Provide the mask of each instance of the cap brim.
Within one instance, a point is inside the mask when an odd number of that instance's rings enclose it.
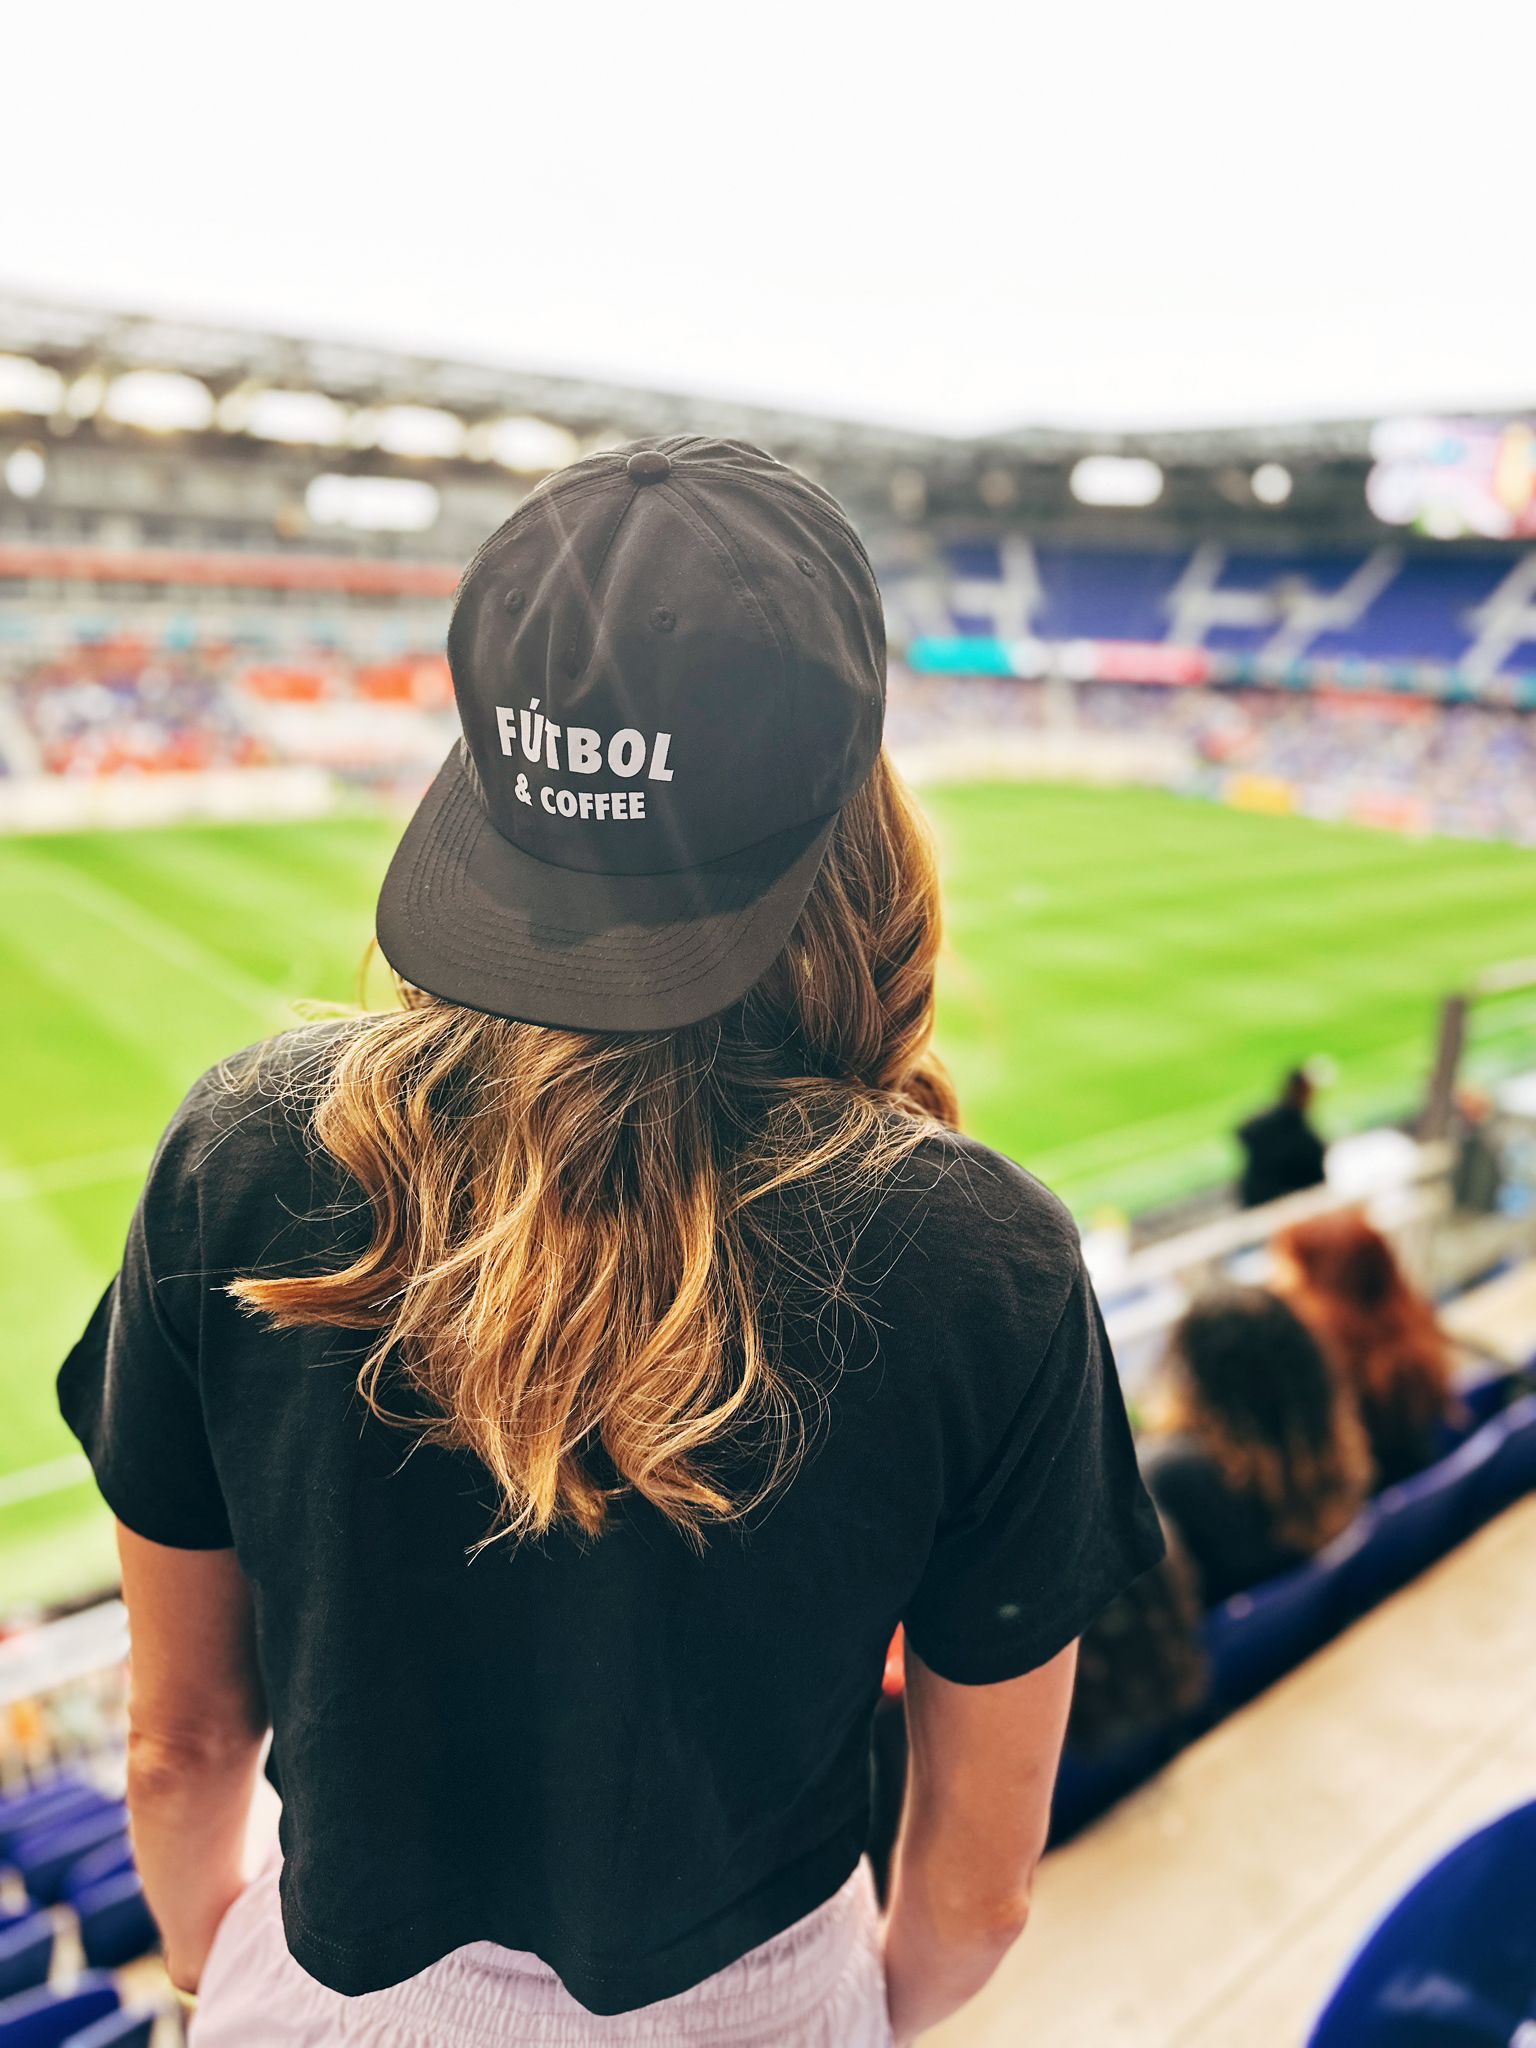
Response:
[[[671,873],[635,875],[598,874],[554,866],[522,851],[494,830],[458,748],[454,748],[411,820],[383,880],[376,933],[386,960],[410,983],[445,1000],[507,1018],[572,1029],[622,1032],[678,1029],[722,1011],[748,991],[783,948],[804,905],[837,818],[834,812],[697,868]]]

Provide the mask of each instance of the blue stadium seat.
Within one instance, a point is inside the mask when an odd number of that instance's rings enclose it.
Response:
[[[1050,1847],[1061,1846],[1154,1774],[1181,1747],[1182,1731],[1176,1724],[1135,1737],[1100,1756],[1086,1756],[1070,1749],[1063,1752],[1053,1793],[1049,1837]]]
[[[1346,1590],[1362,1549],[1371,1540],[1373,1521],[1367,1514],[1315,1559],[1252,1590],[1232,1596],[1209,1614],[1204,1631],[1211,1672],[1209,1702],[1202,1720],[1207,1725],[1247,1702],[1318,1650],[1350,1618]]]
[[[1530,1904],[1536,1897],[1536,1802],[1513,1811],[1461,1843],[1423,1876],[1369,1937],[1314,2026],[1307,2048],[1504,2048],[1536,2021],[1536,1939]]]
[[[1478,1436],[1489,1436],[1494,1446],[1492,1454],[1480,1471],[1476,1484],[1476,1506],[1480,1520],[1491,1518],[1536,1488],[1536,1394],[1528,1394],[1515,1401],[1482,1430]]]
[[[1444,1457],[1499,1414],[1513,1399],[1523,1384],[1523,1376],[1506,1368],[1456,1388],[1456,1396],[1462,1413],[1459,1420],[1441,1424],[1439,1456]]]
[[[76,1895],[74,1903],[86,1963],[93,1968],[116,1969],[158,1949],[160,1941],[159,1931],[147,1905],[138,1873],[131,1869],[108,1878]]]
[[[6,1858],[24,1836],[42,1827],[61,1825],[67,1820],[89,1814],[110,1803],[102,1793],[79,1780],[61,1778],[0,1802],[0,1858]]]
[[[1450,1454],[1415,1477],[1383,1491],[1365,1511],[1363,1540],[1341,1570],[1342,1622],[1362,1615],[1441,1559],[1484,1518],[1478,1488],[1501,1439],[1501,1423],[1495,1420]]]
[[[56,1931],[51,1916],[45,1913],[31,1913],[14,1921],[0,1933],[0,2001],[47,1983],[51,1968]]]
[[[127,1834],[112,1840],[84,1856],[70,1866],[64,1882],[64,1898],[71,1903],[83,1892],[125,1871],[132,1871],[135,1867],[131,1842]]]
[[[158,2016],[154,2009],[142,2010],[123,2010],[105,2017],[68,2038],[62,2048],[149,2048]]]
[[[83,1819],[27,1835],[13,1852],[12,1860],[31,1898],[39,1905],[55,1904],[63,1897],[69,1868],[86,1854],[127,1835],[126,1809],[120,1806],[106,1808]]]
[[[1474,1427],[1480,1427],[1503,1411],[1523,1384],[1523,1375],[1506,1369],[1501,1369],[1457,1389],[1458,1396]]]
[[[86,2027],[119,2009],[120,2001],[115,1984],[105,1974],[85,1973],[66,1994],[43,1988],[26,1992],[0,2003],[0,2048],[63,2048]]]

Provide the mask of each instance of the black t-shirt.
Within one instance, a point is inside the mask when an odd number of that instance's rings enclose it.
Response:
[[[315,1045],[313,1030],[279,1042],[241,1094],[211,1075],[195,1086],[160,1144],[117,1277],[60,1374],[60,1403],[119,1519],[148,1539],[180,1548],[234,1548],[253,1591],[282,1815],[284,1925],[293,1955],[312,1976],[346,1995],[384,1988],[475,1939],[538,1953],[593,2012],[616,2013],[683,1991],[814,1909],[849,1876],[866,1842],[870,1726],[889,1640],[899,1621],[925,1663],[960,1684],[1007,1680],[1049,1660],[1162,1551],[1159,1526],[1141,1485],[1113,1364],[1068,1213],[1009,1161],[962,1137],[926,1136],[858,1229],[852,1277],[864,1308],[787,1321],[781,1340],[797,1370],[825,1385],[827,1412],[807,1461],[765,1511],[710,1531],[702,1555],[633,1495],[594,1544],[563,1535],[479,1549],[496,1502],[482,1466],[372,1419],[354,1391],[367,1336],[325,1327],[277,1334],[222,1291],[232,1275],[340,1260],[367,1239],[366,1204],[312,1141],[282,1082],[291,1044]]]
[[[1158,1507],[1177,1530],[1198,1573],[1206,1606],[1213,1606],[1305,1561],[1306,1552],[1282,1541],[1275,1532],[1273,1510],[1256,1492],[1235,1489],[1212,1454],[1187,1434],[1175,1434],[1146,1446],[1143,1456],[1144,1476]]]

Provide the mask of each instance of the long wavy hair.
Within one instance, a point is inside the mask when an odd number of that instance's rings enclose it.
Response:
[[[1354,1393],[1372,1437],[1394,1464],[1417,1462],[1410,1452],[1453,1408],[1451,1348],[1428,1301],[1410,1284],[1389,1241],[1358,1211],[1349,1211],[1296,1224],[1277,1237],[1274,1250],[1294,1276],[1286,1291],[1288,1299],[1321,1340],[1348,1388]]]
[[[528,1536],[559,1523],[596,1536],[614,1496],[632,1489],[698,1543],[704,1523],[738,1518],[788,1479],[807,1443],[816,1391],[790,1379],[776,1340],[785,1315],[847,1299],[850,1237],[836,1222],[861,1211],[927,1132],[957,1119],[953,1088],[931,1045],[940,918],[936,865],[926,826],[885,757],[844,810],[789,944],[741,1003],[701,1024],[672,1032],[606,1035],[536,1026],[471,1011],[403,986],[401,1009],[364,1017],[331,1048],[308,1114],[314,1139],[363,1192],[371,1213],[371,1241],[340,1270],[241,1277],[231,1291],[278,1326],[329,1325],[375,1333],[357,1382],[369,1409],[442,1445],[474,1452],[494,1478],[502,1510],[491,1535]]]
[[[1373,1473],[1367,1439],[1354,1404],[1339,1384],[1316,1338],[1287,1304],[1263,1288],[1220,1289],[1194,1303],[1174,1329],[1170,1344],[1171,1390],[1167,1420],[1207,1450],[1234,1491],[1257,1496],[1268,1512],[1277,1540],[1308,1554],[1342,1531],[1368,1497]]]

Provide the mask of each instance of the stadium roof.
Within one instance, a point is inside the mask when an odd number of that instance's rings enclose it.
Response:
[[[614,431],[623,436],[712,429],[802,452],[848,455],[854,446],[888,460],[932,460],[967,446],[947,436],[585,378],[531,371],[312,336],[302,336],[91,306],[13,292],[0,292],[0,352],[28,358],[72,379],[96,370],[110,375],[139,370],[172,371],[199,378],[216,399],[245,384],[312,391],[352,404],[433,406],[471,420],[496,415],[533,415],[565,426],[579,435]]]
[[[428,405],[471,419],[506,414],[533,415],[567,427],[578,436],[721,430],[806,456],[860,456],[944,468],[989,456],[1062,463],[1087,452],[1144,454],[1163,464],[1203,466],[1262,459],[1335,462],[1367,460],[1372,420],[1364,418],[1134,431],[1024,426],[983,436],[957,436],[625,384],[354,343],[97,306],[0,290],[0,351],[32,359],[71,378],[93,371],[171,370],[199,378],[216,398],[245,384],[313,391],[356,405]]]

